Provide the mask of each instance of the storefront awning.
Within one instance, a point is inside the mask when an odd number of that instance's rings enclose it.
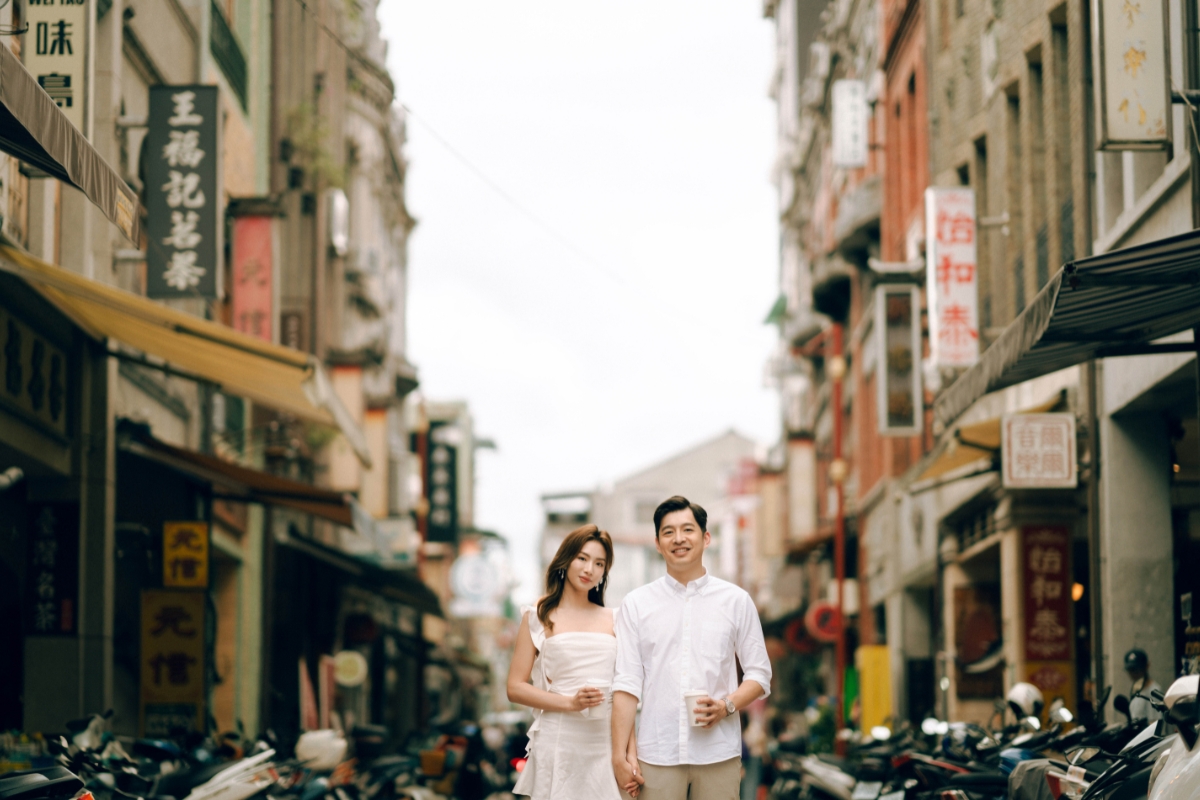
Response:
[[[365,467],[371,463],[365,437],[353,417],[338,399],[320,362],[310,354],[267,342],[166,306],[112,286],[102,284],[41,261],[13,247],[0,245],[0,269],[16,274],[41,293],[91,336],[125,344],[165,363],[157,363],[116,350],[112,354],[181,376],[216,385],[223,391],[299,417],[339,427]]]
[[[220,489],[223,499],[243,502],[272,504],[295,509],[346,527],[355,528],[354,499],[347,494],[314,486],[226,461],[214,456],[174,446],[147,435],[140,435],[121,439],[121,449],[184,473]]]
[[[944,476],[983,459],[989,459],[1000,452],[1002,440],[1001,426],[1002,418],[998,417],[958,427],[935,452],[934,457],[913,483],[918,484]],[[1031,408],[1024,409],[1017,413],[1042,413],[1050,411],[1062,402],[1064,394],[1060,393],[1052,400]]]
[[[0,47],[0,150],[13,156],[82,191],[122,232],[134,245],[140,245],[141,235],[138,197],[97,152],[7,47]]]
[[[356,585],[375,592],[384,597],[411,607],[423,613],[439,617],[445,617],[438,596],[414,574],[404,570],[383,568],[312,540],[297,537],[290,534],[278,542],[282,545],[304,553],[308,556],[331,566],[356,579]]]
[[[1189,233],[1068,263],[1055,275],[1000,337],[984,352],[980,360],[943,393],[935,404],[935,417],[947,428],[982,395],[1097,358],[1126,355],[1194,351],[1193,343],[1153,344],[1156,340],[1200,325],[1200,229]]]
[[[351,495],[314,486],[226,461],[216,457],[165,443],[144,432],[127,432],[120,437],[120,448],[124,451],[175,470],[214,487],[214,496],[237,502],[259,503],[291,508],[353,529],[371,539],[375,531],[363,530],[364,521],[373,526],[374,521]],[[361,585],[395,601],[408,605],[422,612],[439,616],[443,614],[438,598],[418,577],[402,570],[391,569],[309,539],[286,534],[280,543],[303,552],[356,578]]]

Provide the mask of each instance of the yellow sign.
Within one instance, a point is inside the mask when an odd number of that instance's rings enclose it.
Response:
[[[1074,714],[1077,710],[1074,663],[1070,661],[1027,661],[1025,667],[1025,679],[1040,689],[1044,698],[1043,723],[1047,722],[1045,713],[1056,699],[1062,699],[1067,708]]]
[[[174,728],[201,729],[205,695],[205,592],[143,590],[141,603],[142,615],[140,677],[143,732],[148,735],[168,733]]]
[[[164,522],[163,557],[163,583],[164,587],[206,589],[208,585],[209,539],[208,522]]]
[[[892,717],[891,670],[889,649],[887,645],[864,645],[857,649],[855,655],[860,676],[859,680],[861,704],[861,730],[869,733],[873,727],[884,725]]]

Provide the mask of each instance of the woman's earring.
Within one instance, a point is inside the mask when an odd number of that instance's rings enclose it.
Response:
[[[565,580],[565,570],[561,569],[560,568],[559,575],[560,580]]]

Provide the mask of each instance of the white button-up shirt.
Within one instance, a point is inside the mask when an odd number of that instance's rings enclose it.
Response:
[[[660,766],[712,764],[741,756],[741,730],[737,714],[727,717],[708,729],[691,726],[682,693],[698,689],[721,701],[737,688],[737,661],[741,663],[744,679],[757,681],[768,695],[772,672],[757,611],[751,598],[742,588],[707,574],[685,586],[667,575],[626,595],[616,619],[617,653],[613,690],[630,693],[643,702],[637,736],[639,759]]]

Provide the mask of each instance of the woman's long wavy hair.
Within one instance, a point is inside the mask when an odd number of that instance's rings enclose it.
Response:
[[[560,604],[566,583],[565,572],[587,543],[596,540],[605,550],[605,563],[604,574],[598,584],[588,592],[588,600],[596,605],[604,606],[604,596],[607,585],[607,579],[613,560],[613,547],[610,535],[593,524],[588,524],[575,529],[565,537],[547,571],[546,578],[546,595],[537,603],[537,615],[543,626],[548,630],[553,630],[550,615]]]

